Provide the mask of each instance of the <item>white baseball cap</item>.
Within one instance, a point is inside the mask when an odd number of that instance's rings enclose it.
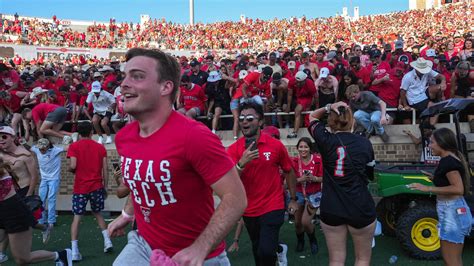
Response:
[[[248,71],[245,70],[241,70],[239,73],[239,79],[243,79],[248,75]]]
[[[94,81],[91,86],[91,92],[95,93],[99,93],[101,90],[101,86],[100,82],[96,81]]]
[[[306,80],[307,76],[307,74],[306,73],[302,71],[298,71],[295,76],[295,78],[296,80],[301,82],[302,81]]]
[[[329,74],[329,69],[325,67],[323,68],[321,68],[320,73],[320,78],[327,78]]]

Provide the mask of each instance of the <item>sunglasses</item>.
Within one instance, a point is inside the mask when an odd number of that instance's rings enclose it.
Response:
[[[245,120],[249,122],[251,122],[257,118],[253,115],[242,115],[240,116],[239,117],[239,122],[243,122]]]

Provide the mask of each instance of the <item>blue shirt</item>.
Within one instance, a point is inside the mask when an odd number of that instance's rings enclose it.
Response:
[[[39,166],[40,170],[41,178],[45,180],[60,180],[61,164],[61,158],[60,154],[65,150],[60,147],[53,146],[53,148],[48,149],[44,155],[36,146],[31,147],[31,151],[35,153],[38,159]]]

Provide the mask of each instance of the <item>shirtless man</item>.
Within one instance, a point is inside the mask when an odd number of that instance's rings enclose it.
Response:
[[[8,124],[0,124],[0,157],[4,162],[8,162],[11,166],[11,168],[18,178],[18,184],[20,188],[16,193],[22,197],[33,195],[39,179],[38,166],[34,154],[29,151],[21,145],[17,146],[15,143],[15,132]],[[0,257],[4,256],[6,248],[8,244],[7,237],[5,240],[0,243]],[[32,215],[32,227],[45,231],[46,227],[38,224],[34,221]]]
[[[338,83],[337,78],[329,74],[329,68],[322,68],[321,70],[320,77],[315,81],[315,85],[317,90],[319,102],[319,107],[323,107],[330,103],[334,103],[337,102],[337,97]]]
[[[319,68],[317,64],[315,63],[310,62],[310,57],[308,53],[304,52],[302,55],[301,60],[302,65],[300,65],[299,70],[299,71],[303,71],[305,69],[309,69],[311,72],[311,76],[313,80],[316,80],[318,78],[319,74]]]

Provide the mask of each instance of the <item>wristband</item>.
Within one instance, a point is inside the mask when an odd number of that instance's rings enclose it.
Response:
[[[239,162],[234,166],[238,169],[236,170],[242,171],[243,169],[243,167],[241,167]]]
[[[328,104],[324,107],[327,114],[328,113],[329,114],[331,110],[331,104],[330,103]]]
[[[134,215],[130,215],[125,212],[125,210],[122,210],[122,217],[129,221],[132,221],[134,219]]]

